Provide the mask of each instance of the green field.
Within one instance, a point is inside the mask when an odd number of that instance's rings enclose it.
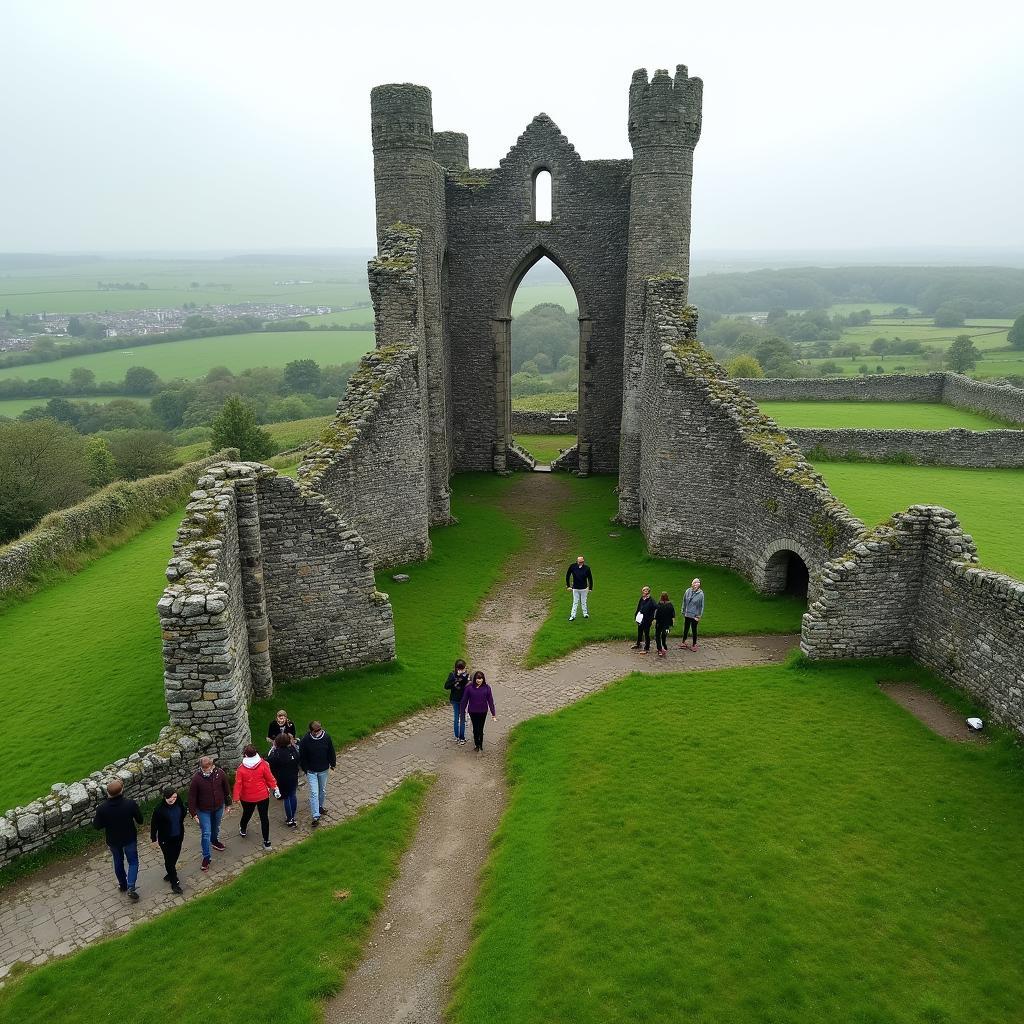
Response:
[[[843,462],[819,462],[815,464],[832,490],[857,516],[870,525],[883,521],[895,512],[903,511],[912,504],[938,504],[956,512],[965,530],[974,537],[982,565],[1024,579],[1024,549],[1021,545],[1019,529],[1021,498],[1024,493],[1024,469],[974,469]]]
[[[577,409],[578,400],[577,391],[563,391],[537,395],[524,396],[513,398],[512,403],[513,410],[530,411],[545,411],[560,412],[573,411]]]
[[[359,961],[369,928],[397,874],[401,856],[413,837],[428,781],[413,777],[378,803],[349,820],[307,837],[303,842],[251,865],[237,878],[122,935],[30,972],[0,991],[0,1018],[6,1021],[51,1022],[56,1012],[62,1024],[116,1021],[120,1024],[148,1024],[156,1018],[183,1024],[208,1024],[213,1006],[219,1024],[308,1024],[321,1019],[323,1001],[341,989],[346,975]],[[129,993],[127,969],[138,983]]]
[[[635,640],[634,613],[641,586],[650,585],[656,596],[665,589],[679,611],[684,592],[695,576],[701,578],[706,595],[706,613],[700,624],[701,635],[799,633],[801,616],[807,603],[792,596],[766,597],[758,594],[737,574],[716,566],[654,558],[647,554],[641,531],[609,524],[617,509],[616,477],[593,476],[588,478],[566,477],[575,494],[570,506],[556,515],[558,526],[567,532],[569,550],[551,585],[548,616],[533,640],[527,662],[533,666],[599,640]],[[590,599],[590,618],[568,622],[571,599],[564,586],[565,570],[578,553],[584,555],[594,574],[594,589]],[[673,635],[681,635],[682,619],[678,619]]]
[[[934,734],[880,691],[875,680],[927,678],[910,663],[805,666],[789,666],[653,677],[633,676],[581,703],[517,727],[507,759],[512,796],[487,866],[474,929],[475,943],[459,974],[451,1010],[453,1024],[489,1024],[729,1022],[733,1024],[1001,1024],[1020,1020],[1024,980],[1015,951],[1024,948],[1024,791],[1019,756],[1008,741],[985,746],[951,744]]]
[[[560,452],[576,444],[577,440],[576,435],[519,435],[514,439],[542,464],[548,464],[558,456]]]
[[[310,305],[346,306],[369,300],[366,272],[366,254],[356,253],[307,258],[261,259],[256,261],[209,259],[114,259],[83,262],[50,260],[43,265],[4,269],[0,274],[0,312],[9,308],[12,314],[120,311],[143,308],[180,308],[185,304],[233,304],[247,302],[274,302]],[[99,290],[98,281],[146,283],[147,290]]]
[[[533,284],[524,283],[518,289],[513,299],[512,310],[512,315],[517,316],[540,304],[551,303],[561,305],[566,311],[571,313],[577,310],[578,305],[575,293],[571,285],[567,283]]]
[[[155,605],[166,583],[163,573],[182,514],[179,510],[144,530],[139,535],[69,577],[0,612],[4,655],[0,662],[0,693],[12,716],[12,726],[18,736],[59,736],[59,744],[25,743],[0,777],[0,810],[43,796],[54,782],[73,782],[156,739],[167,718],[163,692],[160,628]]]
[[[49,398],[41,397],[28,399],[12,399],[0,400],[0,416],[14,418],[27,409],[38,406],[44,406]],[[121,400],[127,398],[138,403],[149,405],[150,397],[104,394],[72,398],[68,400],[76,403],[85,402],[102,404],[115,399]]]
[[[810,401],[806,402],[759,402],[760,409],[783,427],[941,430],[955,428],[978,430],[1004,428],[1008,425],[989,417],[943,404],[899,402],[857,402]]]
[[[374,335],[369,332],[343,331],[301,331],[239,334],[166,343],[74,357],[43,364],[34,364],[0,369],[0,379],[13,378],[27,379],[45,377],[66,381],[75,367],[84,367],[94,371],[97,381],[120,381],[129,367],[140,366],[152,369],[163,381],[178,378],[194,379],[205,375],[214,366],[224,366],[236,373],[251,367],[262,366],[280,367],[293,360],[311,358],[323,365],[355,362],[374,347]]]
[[[286,451],[306,444],[321,434],[326,426],[332,421],[333,416],[321,416],[268,424],[263,427],[270,435],[279,451]],[[176,449],[178,461],[182,463],[202,458],[209,454],[211,446],[209,441],[203,441],[180,447]]]

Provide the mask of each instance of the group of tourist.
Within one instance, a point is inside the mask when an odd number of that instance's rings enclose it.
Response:
[[[658,656],[666,656],[668,645],[668,634],[674,624],[676,612],[667,592],[663,591],[658,602],[654,601],[650,587],[644,585],[635,611],[637,638],[632,648],[648,655],[650,649],[650,634],[652,623],[655,627],[655,642]],[[593,588],[593,573],[582,554],[566,570],[565,583],[566,589],[572,592],[572,605],[569,616],[570,622],[575,620],[580,608],[584,618],[589,618],[588,597]],[[684,630],[680,649],[697,650],[698,625],[704,613],[704,595],[699,578],[694,578],[685,592],[683,603]],[[692,633],[692,646],[686,642]]]
[[[318,720],[310,721],[307,733],[299,740],[295,726],[284,710],[278,711],[268,728],[267,739],[271,746],[265,759],[251,743],[244,748],[232,788],[223,769],[217,766],[211,756],[202,756],[189,785],[187,802],[182,800],[174,786],[164,786],[161,801],[154,809],[150,822],[150,842],[162,852],[166,873],[164,877],[175,894],[183,893],[177,871],[188,816],[200,827],[201,870],[208,872],[214,852],[226,851],[220,832],[224,816],[231,813],[234,802],[242,805],[238,836],[245,838],[254,813],[259,818],[264,850],[271,850],[269,807],[271,796],[282,801],[285,827],[296,828],[297,794],[301,775],[308,786],[312,828],[318,827],[325,809],[328,773],[336,769],[336,754],[332,739]],[[138,802],[125,796],[121,779],[114,779],[106,785],[107,799],[98,806],[93,826],[104,831],[119,889],[135,902],[139,898],[136,886],[139,867],[137,827],[145,822]]]
[[[466,744],[465,723],[467,712],[471,721],[475,751],[482,754],[484,730],[488,710],[495,721],[497,717],[491,688],[483,671],[477,670],[470,676],[464,659],[458,659],[443,686],[448,691],[453,713],[453,729],[456,744]]]

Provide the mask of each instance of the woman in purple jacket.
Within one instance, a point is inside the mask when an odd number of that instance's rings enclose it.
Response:
[[[484,727],[488,710],[496,721],[496,713],[491,689],[487,682],[483,671],[478,670],[473,673],[470,684],[466,686],[462,697],[461,708],[463,712],[468,711],[471,720],[476,752],[482,752]]]

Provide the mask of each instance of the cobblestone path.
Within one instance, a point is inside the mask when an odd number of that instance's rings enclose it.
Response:
[[[413,771],[436,775],[414,843],[401,862],[400,874],[373,929],[364,960],[326,1010],[327,1021],[440,1021],[453,976],[468,946],[478,872],[504,804],[503,754],[508,731],[523,720],[562,708],[635,671],[661,673],[780,663],[797,640],[789,636],[726,638],[702,641],[699,653],[675,651],[666,660],[636,655],[625,642],[592,645],[536,669],[522,669],[521,658],[547,610],[543,595],[571,557],[550,516],[568,497],[568,487],[560,476],[534,474],[509,493],[509,499],[530,537],[467,631],[469,667],[482,667],[493,685],[499,718],[487,722],[484,755],[453,742],[450,707],[426,709],[343,750],[330,780],[325,823],[335,824],[384,796]],[[107,854],[94,851],[35,874],[0,894],[0,979],[18,962],[39,964],[126,930],[228,880],[264,856],[257,826],[244,839],[237,835],[237,815],[230,815],[222,828],[227,852],[216,856],[208,873],[199,871],[198,830],[190,828],[178,869],[186,894],[173,897],[163,879],[160,852],[140,841],[139,903],[133,904],[117,891]],[[285,830],[279,805],[271,808],[271,837],[276,849],[301,841],[310,832],[305,788],[300,789],[299,830]]]

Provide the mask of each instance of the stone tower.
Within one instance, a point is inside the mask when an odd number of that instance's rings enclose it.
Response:
[[[634,72],[629,95],[629,138],[633,153],[631,180],[623,380],[623,403],[619,469],[620,478],[619,515],[623,522],[636,526],[639,518],[639,466],[641,441],[639,411],[643,356],[644,297],[647,277],[671,273],[688,281],[690,241],[693,155],[701,130],[702,80],[688,77],[686,66],[678,65],[673,79],[665,70],[657,70],[649,83],[645,70]]]

